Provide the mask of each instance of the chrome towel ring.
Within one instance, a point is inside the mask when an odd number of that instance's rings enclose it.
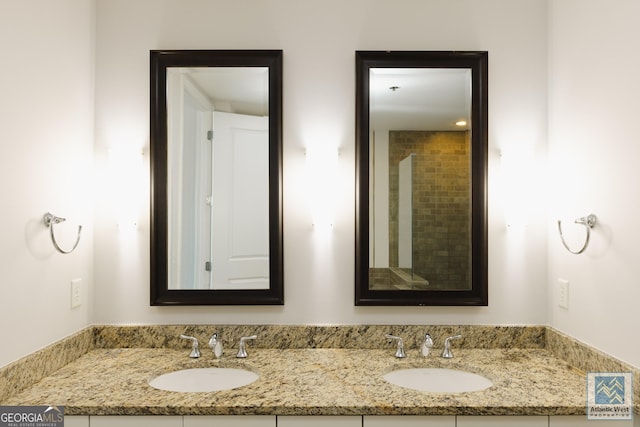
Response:
[[[59,252],[64,254],[68,254],[74,251],[78,245],[81,237],[82,224],[78,226],[78,232],[76,241],[74,245],[70,250],[66,251],[61,248],[58,244],[55,237],[54,230],[54,225],[66,221],[66,218],[58,217],[48,212],[43,217],[44,224],[48,227],[50,231],[50,235],[54,246]]]
[[[581,254],[587,247],[589,242],[590,236],[590,230],[595,226],[597,222],[597,218],[594,214],[590,214],[586,217],[582,217],[575,220],[574,223],[584,225],[586,229],[586,238],[584,244],[581,249],[575,251],[570,248],[566,243],[563,236],[562,229],[561,220],[557,221],[558,230],[560,235],[561,240],[564,246],[570,253],[575,254]]]

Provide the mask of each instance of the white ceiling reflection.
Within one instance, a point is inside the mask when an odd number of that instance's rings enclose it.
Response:
[[[471,69],[435,68],[371,68],[370,73],[370,108],[372,129],[403,130],[454,130],[469,129],[471,125]],[[455,125],[462,120],[467,122],[466,126]]]

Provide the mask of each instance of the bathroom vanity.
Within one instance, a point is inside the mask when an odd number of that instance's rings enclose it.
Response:
[[[330,421],[333,427],[352,426],[463,426],[508,425],[573,427],[586,424],[586,373],[568,361],[577,355],[573,350],[561,359],[547,346],[563,338],[557,332],[542,328],[454,327],[468,338],[454,341],[452,359],[441,358],[442,338],[454,329],[450,327],[430,327],[436,344],[428,358],[421,355],[418,344],[425,327],[386,327],[382,326],[342,327],[259,327],[258,339],[247,346],[247,359],[236,359],[235,338],[227,340],[225,353],[219,360],[203,345],[200,358],[189,358],[189,345],[176,338],[175,331],[185,331],[185,326],[164,327],[96,327],[83,335],[94,341],[92,347],[85,353],[17,393],[1,399],[2,405],[64,405],[66,426],[143,426],[147,424],[173,426],[276,426],[320,426]],[[256,373],[258,379],[242,387],[228,390],[195,393],[160,390],[150,386],[149,381],[163,374],[187,368],[237,368]],[[384,373],[407,368],[442,368],[478,374],[490,380],[494,385],[481,391],[457,393],[416,391],[389,383],[383,377]],[[244,335],[251,327],[221,327],[201,326],[190,329],[188,334],[202,337],[201,341],[216,328],[221,337]],[[384,339],[383,329],[406,337],[406,358],[394,357],[395,346]],[[634,425],[629,421],[598,422],[601,427],[614,422],[616,426]],[[367,348],[362,344],[374,342],[377,348]],[[2,375],[4,381],[12,375]]]

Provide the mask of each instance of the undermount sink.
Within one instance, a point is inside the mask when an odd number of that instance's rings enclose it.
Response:
[[[441,368],[412,368],[395,370],[383,375],[383,378],[390,383],[402,387],[415,390],[433,392],[456,393],[479,391],[487,389],[493,385],[492,381],[480,375],[468,372],[457,370]]]
[[[176,371],[161,375],[149,381],[149,385],[154,388],[167,391],[186,392],[206,392],[228,390],[238,388],[252,383],[258,379],[259,375],[253,372],[243,369],[227,368],[195,368]]]

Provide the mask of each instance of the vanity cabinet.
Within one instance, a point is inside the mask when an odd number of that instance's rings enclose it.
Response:
[[[222,415],[212,416],[205,416],[196,415],[192,416],[65,416],[65,427],[215,427],[276,427],[276,416],[249,416],[237,415],[226,416]]]
[[[362,425],[365,427],[456,427],[456,416],[364,416]]]
[[[636,416],[634,421],[607,420],[594,422],[587,420],[586,416],[442,416],[276,416],[253,416],[233,415],[199,416],[65,416],[65,427],[215,427],[323,427],[329,425],[333,427],[508,427],[512,426],[527,427],[640,427],[640,417]]]

